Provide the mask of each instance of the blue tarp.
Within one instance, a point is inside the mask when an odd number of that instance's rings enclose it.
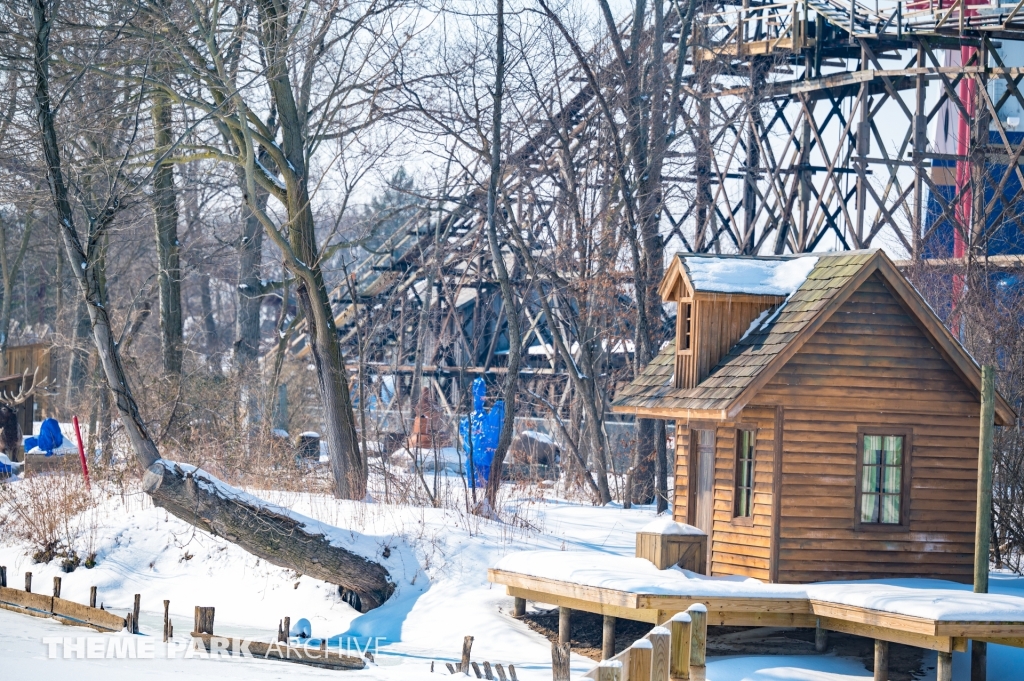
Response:
[[[505,408],[504,401],[498,400],[488,413],[484,411],[484,400],[486,393],[486,385],[483,379],[478,377],[472,384],[474,404],[473,410],[469,417],[463,417],[460,421],[459,430],[465,461],[464,469],[469,479],[471,469],[475,474],[475,480],[470,478],[471,486],[485,486],[488,480],[492,461],[497,445],[504,418]]]
[[[27,451],[37,447],[46,453],[46,456],[52,456],[55,450],[59,448],[63,443],[64,439],[57,421],[52,418],[47,418],[42,423],[40,429],[40,434],[36,437],[29,437],[24,440],[24,449]]]

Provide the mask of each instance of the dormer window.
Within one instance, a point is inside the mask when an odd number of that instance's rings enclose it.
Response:
[[[693,305],[692,301],[682,301],[678,303],[677,314],[677,322],[678,326],[677,333],[677,354],[690,354],[692,351],[692,329],[693,323],[692,313]]]

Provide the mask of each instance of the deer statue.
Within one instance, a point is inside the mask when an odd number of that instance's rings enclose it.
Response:
[[[28,400],[42,384],[38,383],[38,366],[32,376],[30,387],[28,385],[28,368],[23,374],[20,388],[17,394],[11,395],[6,391],[0,392],[0,449],[12,462],[19,463],[24,461],[23,435],[18,416],[18,407]]]

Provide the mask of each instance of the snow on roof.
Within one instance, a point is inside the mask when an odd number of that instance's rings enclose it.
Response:
[[[794,258],[755,258],[720,256],[688,256],[681,256],[691,283],[696,291],[786,296],[791,295],[806,279],[818,260],[817,256],[806,256]]]
[[[678,535],[699,536],[707,534],[696,527],[686,524],[674,521],[670,515],[662,515],[649,523],[637,532],[667,535]]]
[[[1024,622],[1024,598],[1005,594],[974,594],[970,586],[942,580],[917,578],[797,584],[771,584],[740,576],[709,577],[675,567],[659,571],[649,560],[588,551],[548,551],[518,551],[503,557],[494,567],[499,570],[582,585],[649,595],[673,595],[697,599],[716,598],[773,598],[808,599],[942,621]]]

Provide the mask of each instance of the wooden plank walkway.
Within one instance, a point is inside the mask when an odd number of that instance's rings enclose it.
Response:
[[[947,653],[966,651],[968,639],[1024,648],[1024,622],[988,621],[950,621],[894,613],[811,598],[777,597],[711,597],[700,595],[657,595],[585,585],[498,569],[489,569],[489,582],[506,586],[509,596],[540,603],[630,620],[662,624],[694,604],[702,604],[708,609],[707,624],[712,625],[752,627],[771,626],[815,628],[850,634]],[[951,591],[951,595],[962,597],[965,592]]]

